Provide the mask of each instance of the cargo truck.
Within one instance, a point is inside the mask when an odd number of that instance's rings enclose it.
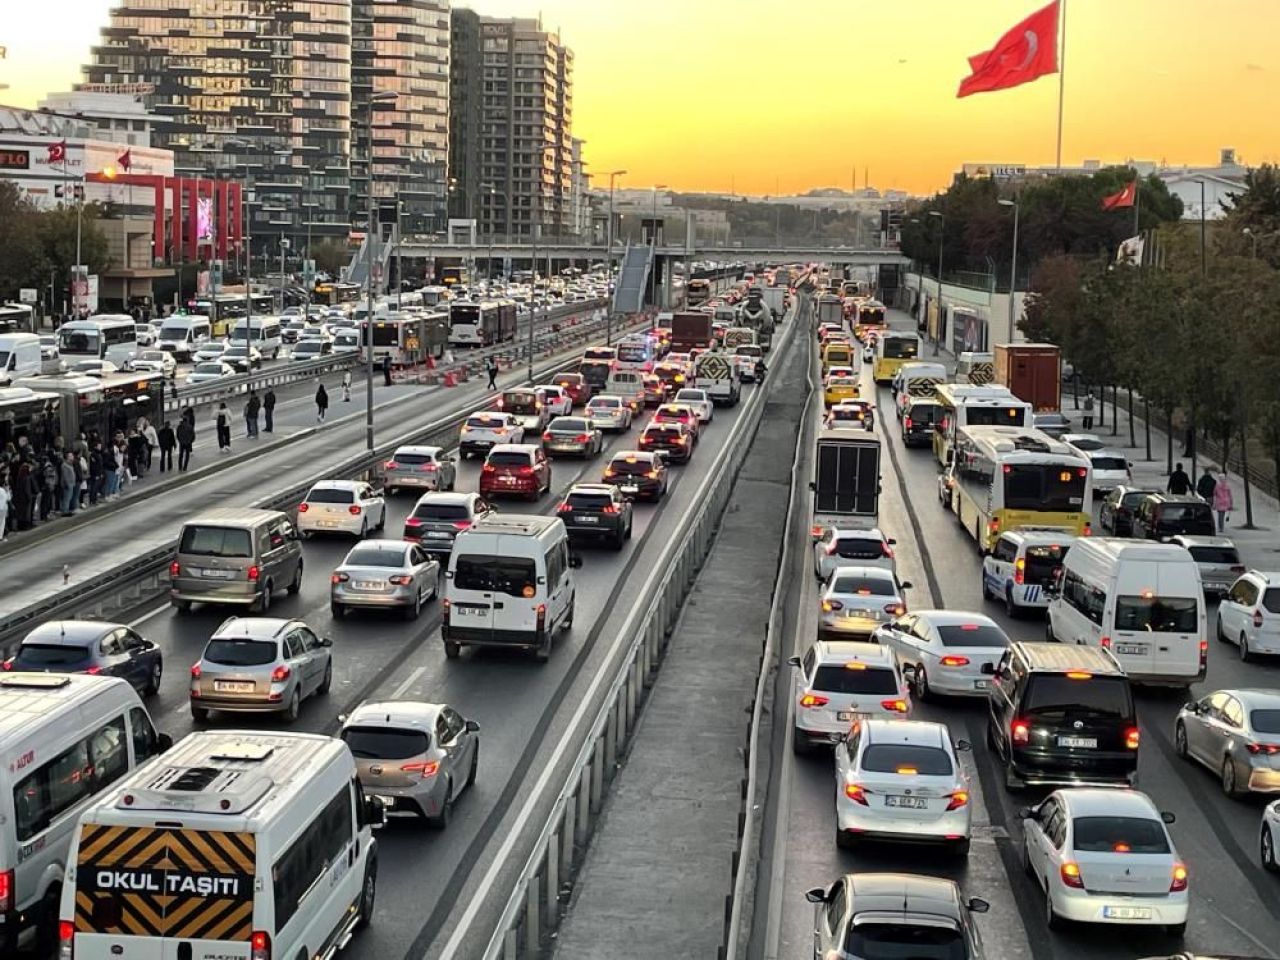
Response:
[[[783,285],[765,287],[762,291],[763,299],[773,313],[775,322],[781,322],[785,316],[788,293],[788,288],[784,281]]]
[[[1059,411],[1061,395],[1061,352],[1058,345],[1043,343],[995,344],[994,366],[995,382],[1008,388],[1015,396],[1031,405],[1034,413]]]
[[[713,336],[712,331],[712,316],[705,312],[679,312],[674,314],[671,320],[671,352],[685,353],[692,349],[707,349],[711,344]]]
[[[880,493],[881,442],[875,434],[858,431],[827,430],[819,433],[816,441],[815,474],[810,486],[813,493],[811,531],[814,540],[818,539],[826,527],[868,529],[878,526],[878,501]]]

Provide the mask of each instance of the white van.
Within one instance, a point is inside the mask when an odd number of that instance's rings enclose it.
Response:
[[[282,324],[278,317],[252,317],[238,319],[229,339],[234,343],[243,343],[247,338],[251,346],[256,347],[264,358],[278,359],[282,344]]]
[[[189,315],[185,316],[172,316],[165,319],[158,336],[157,345],[159,349],[173,353],[179,361],[189,361],[193,353],[211,337],[211,326],[208,318],[200,315]]]
[[[84,812],[75,835],[60,910],[61,956],[82,960],[115,960],[119,958],[255,958],[332,957],[373,914],[378,849],[370,828],[383,822],[381,801],[363,795],[352,754],[342,741],[314,734],[221,730],[196,732],[116,785]]]
[[[1198,566],[1184,546],[1110,538],[1077,538],[1063,561],[1062,574],[1047,608],[1047,636],[1052,641],[1107,647],[1134,683],[1186,687],[1205,678],[1207,658],[1206,607]]]
[[[42,370],[41,337],[32,333],[9,333],[0,335],[0,386],[8,386],[21,377],[41,375]]]
[[[36,940],[38,956],[50,956],[57,939],[58,913],[69,850],[78,817],[99,793],[170,744],[168,738],[155,732],[151,719],[134,689],[122,678],[73,674],[11,672],[0,674],[0,919],[0,956],[14,957],[20,941]]]
[[[897,416],[901,418],[906,407],[913,400],[919,398],[933,398],[936,386],[947,382],[947,369],[942,363],[914,361],[903,364],[893,378],[891,388],[894,396]]]
[[[534,650],[539,660],[548,660],[556,630],[571,628],[575,603],[575,581],[572,570],[581,566],[581,558],[570,554],[565,526],[558,517],[506,515],[489,517],[456,535],[449,562],[441,632],[447,658],[458,658],[462,646],[488,646]]]
[[[124,369],[136,357],[138,351],[136,323],[128,314],[99,314],[86,319],[70,321],[61,325],[57,331],[60,355],[70,365],[81,359],[107,360]]]
[[[645,405],[644,375],[641,371],[633,369],[621,369],[615,366],[609,373],[603,393],[616,396],[622,397],[632,409],[633,414],[639,414]]]

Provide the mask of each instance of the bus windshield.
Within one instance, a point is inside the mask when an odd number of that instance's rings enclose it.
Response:
[[[479,317],[480,309],[478,305],[462,305],[456,304],[452,306],[450,313],[450,321],[452,325],[476,325],[479,321]]]
[[[98,357],[100,353],[101,338],[97,332],[92,330],[64,329],[59,332],[59,346],[61,354],[66,355],[87,356]]]
[[[1026,407],[1021,407],[970,406],[965,408],[965,425],[976,426],[990,425],[1007,426],[1023,426],[1025,423]]]
[[[385,322],[375,322],[373,328],[373,345],[385,347],[399,345],[399,329],[396,324]]]
[[[918,341],[913,338],[907,339],[891,337],[883,340],[883,358],[898,359],[915,358],[918,354]]]
[[[1004,488],[1004,505],[1006,509],[1045,512],[1078,512],[1084,508],[1084,494],[1086,485],[1087,469],[1060,464],[1007,464],[1003,466]]]

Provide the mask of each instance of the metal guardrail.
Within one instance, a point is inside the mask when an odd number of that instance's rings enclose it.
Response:
[[[652,566],[651,581],[645,585],[643,605],[637,603],[619,635],[631,637],[629,646],[603,697],[584,741],[500,917],[499,923],[483,954],[484,960],[526,960],[540,955],[548,933],[558,925],[563,904],[562,886],[579,864],[603,806],[604,797],[635,728],[641,703],[652,684],[685,600],[714,541],[721,516],[728,505],[736,477],[752,446],[738,435],[725,443],[696,496],[698,511],[687,518],[681,532],[671,537],[659,559]],[[766,393],[762,390],[754,394],[737,426],[743,435],[753,435],[764,412]],[[799,325],[789,322],[783,335],[789,339]],[[457,952],[453,941],[444,950],[448,958]]]

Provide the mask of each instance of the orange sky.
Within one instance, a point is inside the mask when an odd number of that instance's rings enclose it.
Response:
[[[1051,164],[1054,156],[1058,78],[1046,77],[1019,89],[955,100],[968,56],[990,48],[1003,31],[1042,4],[1037,0],[815,0],[793,5],[762,0],[487,0],[469,5],[491,15],[542,15],[547,27],[558,26],[576,54],[575,133],[588,141],[587,158],[594,171],[626,168],[621,184],[766,194],[827,185],[848,188],[854,168],[861,187],[867,167],[873,186],[927,192],[943,187],[963,161]],[[1064,164],[1131,157],[1179,163],[1215,163],[1219,147],[1233,146],[1246,163],[1280,162],[1280,128],[1274,97],[1280,86],[1280,0],[1068,0]],[[0,44],[9,50],[0,64],[0,102],[30,106],[47,91],[69,87],[105,19],[110,0],[14,0],[0,23]]]

